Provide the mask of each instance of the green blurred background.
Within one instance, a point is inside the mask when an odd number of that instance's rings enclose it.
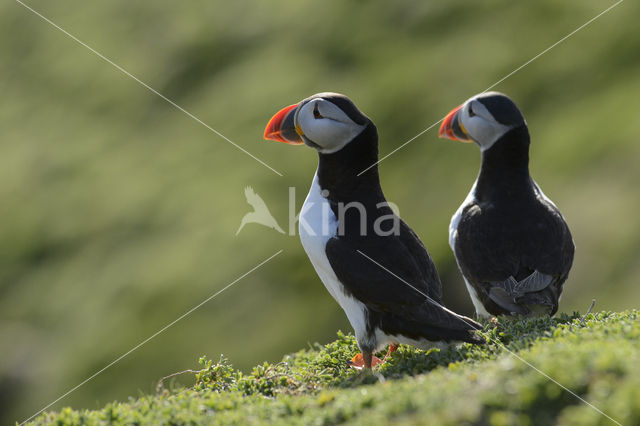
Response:
[[[261,140],[264,125],[276,110],[322,90],[347,93],[379,127],[381,154],[386,154],[445,115],[452,107],[480,92],[613,3],[591,0],[520,2],[323,1],[147,2],[114,1],[100,2],[30,0],[28,4],[285,175],[276,175],[13,1],[0,4],[0,413],[2,422],[24,419],[277,251],[285,252],[54,406],[92,407],[153,391],[159,377],[196,366],[198,357],[224,354],[243,370],[264,360],[274,361],[313,342],[331,341],[337,329],[351,330],[346,318],[318,280],[297,239],[251,223],[235,236],[242,216],[251,210],[242,191],[251,184],[286,230],[288,218],[288,187],[296,187],[296,209],[302,205],[317,163],[315,151]],[[560,311],[586,310],[594,297],[599,311],[638,307],[640,266],[640,144],[640,37],[637,24],[639,3],[627,1],[494,88],[512,96],[527,118],[532,136],[531,173],[566,215],[577,246],[574,267],[565,288]],[[380,164],[384,192],[427,245],[442,275],[446,305],[469,315],[473,310],[447,243],[449,219],[469,190],[480,164],[477,147],[438,139],[436,127]]]

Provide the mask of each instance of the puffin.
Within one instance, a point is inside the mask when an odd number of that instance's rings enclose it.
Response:
[[[349,363],[356,369],[369,369],[383,362],[396,350],[400,343],[424,349],[463,342],[482,343],[483,339],[474,331],[482,328],[477,322],[453,312],[442,305],[442,286],[435,266],[424,245],[412,229],[393,212],[382,191],[377,166],[359,174],[364,169],[378,161],[378,135],[376,125],[343,94],[327,92],[317,94],[282,109],[271,118],[265,129],[264,138],[293,145],[304,145],[317,150],[319,161],[310,189],[299,215],[299,234],[302,245],[316,272],[330,294],[342,308],[354,330],[360,352]],[[388,345],[389,349],[383,361],[373,355]]]
[[[542,191],[528,172],[530,137],[526,121],[516,104],[506,95],[496,92],[484,92],[469,99],[446,115],[439,130],[439,137],[462,142],[473,142],[479,146],[482,158],[479,174],[468,195],[451,219],[449,230],[449,241],[478,317],[502,316],[552,316],[557,312],[559,300],[573,262],[575,246],[568,225],[557,207]]]

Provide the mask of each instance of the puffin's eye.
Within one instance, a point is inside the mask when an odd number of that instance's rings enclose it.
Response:
[[[473,111],[472,107],[472,103],[470,103],[468,109],[468,113],[469,117],[472,117],[476,115]]]
[[[314,105],[313,114],[315,119],[319,119],[324,118],[320,113],[318,108],[318,104],[317,103]]]

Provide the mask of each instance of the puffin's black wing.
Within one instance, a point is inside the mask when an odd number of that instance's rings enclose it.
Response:
[[[475,288],[479,298],[490,314],[528,314],[532,305],[546,306],[550,314],[555,313],[562,286],[567,277],[573,261],[574,247],[569,229],[558,209],[537,190],[535,199],[530,202],[513,202],[507,205],[497,206],[487,203],[471,203],[464,208],[458,225],[454,251],[458,263],[465,278]]]
[[[482,341],[470,332],[481,327],[469,318],[458,315],[442,306],[440,300],[441,286],[436,269],[424,246],[406,224],[402,223],[400,235],[374,238],[359,238],[337,237],[330,239],[326,246],[326,253],[332,268],[347,292],[365,304],[383,330],[391,334],[402,334],[412,337],[421,337],[433,340],[461,340],[475,342]]]
[[[405,246],[413,258],[418,267],[420,274],[427,285],[427,294],[437,303],[442,304],[442,287],[437,270],[427,250],[420,239],[410,227],[400,220],[400,243]]]

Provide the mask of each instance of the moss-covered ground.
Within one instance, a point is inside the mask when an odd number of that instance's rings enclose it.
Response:
[[[637,425],[640,421],[640,313],[635,310],[618,313],[604,312],[582,316],[576,313],[555,318],[513,320],[503,319],[486,323],[483,332],[489,343],[483,346],[462,345],[444,350],[434,349],[424,351],[402,346],[387,363],[371,372],[362,373],[348,367],[347,362],[358,350],[353,336],[339,333],[337,340],[326,345],[317,345],[286,356],[279,363],[258,365],[245,374],[235,369],[223,355],[215,362],[205,357],[200,358],[201,369],[195,372],[195,384],[190,388],[172,388],[170,378],[159,384],[157,394],[140,396],[125,402],[113,402],[98,410],[75,410],[68,408],[43,414],[34,421],[39,424],[254,424],[277,422],[287,424],[385,423],[426,424],[536,425],[541,424],[582,425],[612,424]]]

